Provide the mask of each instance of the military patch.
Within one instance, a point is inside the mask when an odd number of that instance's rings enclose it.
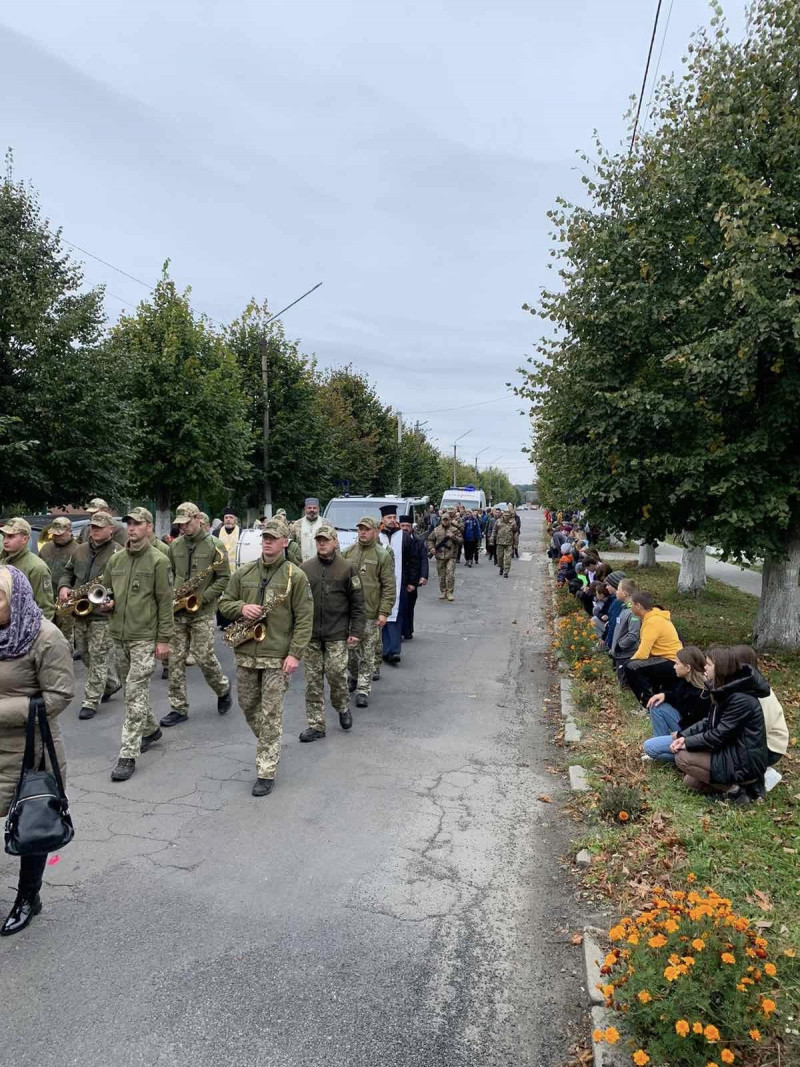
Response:
[[[353,590],[360,590],[362,586],[361,587],[361,582],[360,578],[356,575],[354,575],[351,580]]]

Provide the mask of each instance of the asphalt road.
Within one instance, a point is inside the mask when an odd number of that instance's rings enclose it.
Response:
[[[141,759],[129,783],[108,780],[118,750],[122,703],[116,697],[92,722],[77,721],[78,700],[62,715],[76,839],[47,870],[43,912],[26,932],[0,942],[2,1061],[20,1067],[170,1065],[268,1067],[457,1067],[551,1067],[560,1063],[579,1023],[578,952],[568,941],[578,922],[560,863],[567,832],[557,810],[563,784],[546,769],[559,760],[542,707],[550,686],[541,593],[546,565],[538,552],[514,563],[510,580],[501,580],[485,556],[477,569],[458,568],[455,604],[439,602],[433,584],[419,596],[416,639],[404,645],[403,663],[375,684],[370,708],[356,713],[354,730],[345,735],[332,713],[326,740],[303,746],[296,737],[304,725],[301,678],[294,679],[287,702],[283,756],[272,796],[252,798],[254,742],[237,708],[221,719],[196,667],[190,670],[193,716]],[[1,856],[0,906],[12,903],[17,861]],[[523,558],[538,543],[540,513],[523,513]],[[165,682],[153,680],[156,714],[167,711]]]

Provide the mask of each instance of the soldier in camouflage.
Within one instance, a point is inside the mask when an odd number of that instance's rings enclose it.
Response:
[[[47,564],[30,550],[29,545],[32,530],[30,525],[24,518],[15,517],[8,520],[0,529],[3,536],[2,549],[0,553],[0,564],[13,566],[26,576],[31,585],[34,598],[46,619],[53,622],[54,614],[54,603],[51,576]]]
[[[356,648],[364,634],[365,622],[364,598],[360,578],[354,565],[339,554],[336,530],[324,522],[315,533],[316,557],[303,563],[302,567],[311,587],[314,603],[314,620],[311,640],[305,654],[304,661],[308,728],[300,734],[300,742],[311,742],[325,737],[324,682],[327,676],[333,708],[337,711],[341,728],[348,731],[352,726],[347,676],[348,650]]]
[[[496,551],[496,557],[500,573],[504,578],[508,578],[517,534],[514,518],[514,511],[508,507],[501,515],[495,526],[493,534]]]
[[[47,565],[50,570],[54,601],[58,598],[59,584],[68,562],[72,559],[78,548],[78,543],[73,535],[71,520],[63,515],[52,519],[49,529],[50,539],[38,546],[39,556]],[[74,615],[70,613],[56,613],[53,620],[72,648],[74,632]]]
[[[378,543],[378,521],[370,516],[363,516],[357,524],[358,540],[342,552],[342,557],[353,564],[360,579],[364,598],[366,620],[363,638],[357,646],[349,650],[349,660],[350,688],[356,691],[356,708],[367,707],[372,683],[379,671],[382,653],[381,632],[391,612],[396,594],[396,584],[393,558],[391,552]]]
[[[440,522],[427,537],[428,556],[436,560],[440,592],[439,599],[452,602],[454,598],[456,560],[462,544],[461,531],[449,512],[444,512]]]
[[[90,520],[99,511],[104,513],[111,514],[111,510],[109,505],[103,498],[92,498],[86,508]],[[127,539],[127,530],[124,524],[121,524],[113,519],[113,529],[112,538],[121,548],[125,547]],[[82,529],[77,539],[79,544],[87,543],[89,539],[91,522],[89,522]]]
[[[314,614],[312,594],[306,577],[302,570],[284,557],[289,538],[289,529],[281,519],[268,520],[262,531],[262,554],[260,558],[237,569],[231,577],[220,602],[220,611],[225,618],[253,623],[260,619],[264,605],[273,601],[274,605],[263,620],[267,633],[262,641],[248,640],[235,647],[238,699],[247,722],[257,739],[256,759],[257,777],[252,789],[253,796],[266,796],[272,791],[281,750],[283,709],[284,697],[291,675],[295,673],[311,638]]]

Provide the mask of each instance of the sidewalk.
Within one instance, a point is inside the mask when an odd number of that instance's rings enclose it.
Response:
[[[719,580],[760,598],[762,586],[762,573],[746,569],[733,564],[722,562],[706,554],[706,570],[707,576]],[[656,549],[656,558],[658,562],[677,562],[679,565],[682,557],[682,549],[667,542],[661,542]],[[631,553],[611,552],[604,552],[601,557],[608,560],[623,559],[631,559]]]

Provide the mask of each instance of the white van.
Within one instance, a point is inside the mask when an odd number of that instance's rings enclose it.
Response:
[[[380,507],[386,504],[397,504],[398,514],[411,514],[413,519],[417,520],[429,501],[428,496],[416,497],[403,497],[392,495],[380,496],[359,496],[337,497],[329,501],[324,512],[324,517],[337,531],[340,548],[344,549],[357,540],[356,522],[365,515],[381,520]]]
[[[467,509],[486,508],[486,499],[484,491],[473,486],[455,487],[446,490],[443,494],[440,509],[455,507],[457,505],[462,505]]]

